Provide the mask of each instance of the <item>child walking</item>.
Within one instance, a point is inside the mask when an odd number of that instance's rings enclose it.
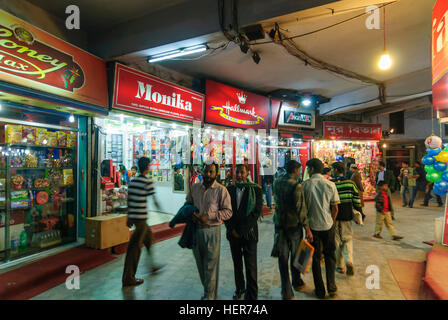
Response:
[[[378,192],[375,198],[375,205],[377,212],[376,224],[374,237],[377,238],[382,239],[381,233],[384,221],[388,230],[391,235],[393,240],[399,240],[404,238],[397,235],[392,222],[393,208],[391,198],[388,193],[388,185],[383,181],[381,181],[377,184],[378,188]]]

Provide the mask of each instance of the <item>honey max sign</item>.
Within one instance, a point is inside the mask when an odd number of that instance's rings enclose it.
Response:
[[[65,53],[57,50],[38,41],[31,32],[20,26],[11,29],[0,25],[0,69],[1,71],[50,85],[65,90],[73,92],[84,84],[84,74],[82,68],[74,62],[72,57]]]
[[[107,108],[108,104],[107,76],[105,61],[69,43],[10,14],[4,10],[0,10],[0,80],[36,90]]]

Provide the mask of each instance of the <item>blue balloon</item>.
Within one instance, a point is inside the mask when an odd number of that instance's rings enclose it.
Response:
[[[444,172],[442,175],[442,177],[443,181],[444,181],[448,182],[448,172]]]
[[[439,191],[444,192],[448,192],[448,182],[447,182],[443,180],[440,180],[434,183],[434,188],[437,188]]]
[[[438,162],[436,162],[433,166],[435,170],[436,170],[440,172],[445,172],[447,168],[448,167],[446,163]]]
[[[434,156],[438,155],[441,151],[441,148],[439,147],[440,148],[432,149],[427,148],[426,151],[428,156]]]
[[[436,195],[443,196],[445,196],[447,193],[447,191],[444,191],[439,189],[435,187],[434,186],[433,191]]]
[[[422,163],[425,165],[433,165],[436,161],[436,159],[432,156],[424,156],[422,159]]]

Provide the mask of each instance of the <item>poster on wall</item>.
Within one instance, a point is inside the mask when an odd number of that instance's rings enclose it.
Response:
[[[432,77],[433,105],[435,109],[439,111],[439,115],[442,119],[448,117],[448,38],[448,2],[445,0],[438,0],[433,9],[432,22],[431,52],[432,72]]]
[[[122,110],[148,115],[191,123],[198,121],[202,122],[203,116],[203,108],[205,99],[204,95],[153,76],[117,63],[115,70],[115,82],[112,108]]]
[[[106,66],[104,61],[97,57],[43,31],[0,9],[0,80],[26,87],[107,108],[108,104]]]
[[[269,129],[268,117],[269,111],[269,98],[242,90],[210,80],[207,80],[206,85],[206,101],[205,122],[215,124],[244,129]]]

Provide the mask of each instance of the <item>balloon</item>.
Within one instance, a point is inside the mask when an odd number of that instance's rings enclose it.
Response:
[[[440,152],[436,157],[435,155],[435,158],[437,161],[445,163],[448,162],[448,151],[444,151]]]
[[[422,163],[425,165],[433,165],[436,161],[434,157],[432,156],[424,156],[422,159]]]
[[[435,170],[433,165],[426,165],[424,169],[428,174],[429,174],[433,172],[437,170]]]
[[[436,195],[443,196],[445,196],[447,193],[447,191],[444,191],[439,189],[435,187],[434,186],[433,191]]]
[[[437,181],[434,185],[434,187],[441,191],[448,192],[448,182],[447,182],[443,180],[441,180]]]
[[[448,182],[448,172],[444,172],[442,175],[442,179],[447,182]]]
[[[442,140],[440,137],[433,135],[429,136],[431,137],[426,138],[425,143],[426,147],[431,149],[435,149],[441,147],[442,145]]]
[[[434,169],[440,172],[442,172],[446,171],[446,170],[448,166],[446,163],[438,162],[436,162],[433,166]]]
[[[429,182],[433,182],[434,183],[440,180],[441,180],[442,176],[442,173],[435,171],[437,172],[433,172],[429,174],[427,174],[426,178]]]
[[[441,148],[438,148],[434,149],[426,149],[427,155],[430,156],[435,156],[437,155],[442,151]]]

